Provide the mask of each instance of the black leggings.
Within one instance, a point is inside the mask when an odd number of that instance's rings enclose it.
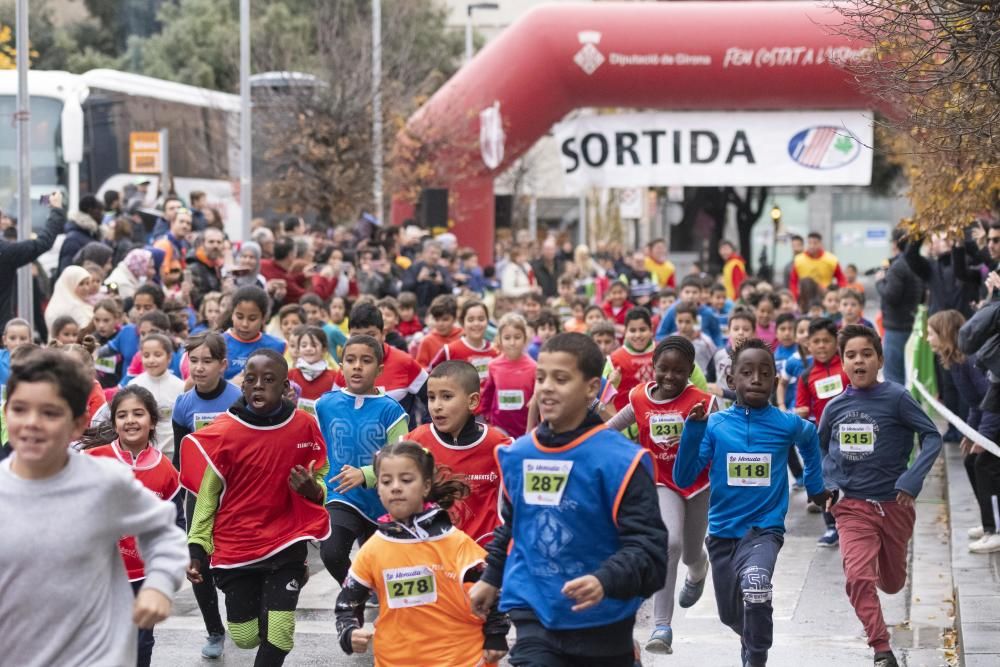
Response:
[[[343,503],[333,502],[327,506],[331,527],[331,536],[321,543],[320,554],[325,567],[338,583],[342,585],[346,577],[351,564],[350,557],[351,550],[355,541],[361,546],[375,531],[375,525],[354,508]]]
[[[226,610],[230,636],[238,647],[247,649],[259,646],[254,663],[255,667],[280,667],[293,646],[295,614],[301,587],[306,583],[307,542],[301,541],[261,562],[238,568],[213,570],[215,581],[226,597]]]
[[[219,635],[224,634],[224,626],[220,615],[218,595],[216,590],[212,572],[207,561],[201,563],[201,573],[203,581],[198,584],[193,584],[192,588],[199,608],[209,635]],[[197,498],[193,493],[185,492],[186,497],[185,510],[186,521],[189,528],[192,521],[194,509]]]

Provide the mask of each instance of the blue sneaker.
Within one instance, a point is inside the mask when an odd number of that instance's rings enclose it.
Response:
[[[657,626],[651,635],[645,646],[645,650],[654,654],[672,654],[672,630],[670,626]]]
[[[824,533],[817,541],[818,546],[828,548],[838,547],[839,541],[839,534],[836,528],[828,528]]]
[[[794,478],[793,486],[793,490],[800,490],[804,489],[804,476],[798,476]]]
[[[699,600],[703,593],[707,576],[697,582],[693,582],[686,578],[684,584],[680,593],[678,603],[681,608],[690,608]]]
[[[222,634],[210,634],[207,639],[207,643],[203,647],[201,651],[202,657],[208,659],[219,659],[223,654],[225,639],[225,633]]]

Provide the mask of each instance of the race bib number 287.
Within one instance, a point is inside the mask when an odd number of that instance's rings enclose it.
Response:
[[[569,480],[571,470],[573,465],[573,461],[557,461],[528,459],[523,462],[523,473],[524,481],[523,496],[526,503],[534,505],[559,506]]]

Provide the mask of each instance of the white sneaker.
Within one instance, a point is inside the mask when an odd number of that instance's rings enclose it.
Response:
[[[972,540],[977,540],[981,539],[984,535],[984,529],[981,525],[968,529],[968,538]]]
[[[985,534],[983,537],[969,545],[969,551],[973,553],[986,554],[1000,551],[1000,535],[995,534]]]

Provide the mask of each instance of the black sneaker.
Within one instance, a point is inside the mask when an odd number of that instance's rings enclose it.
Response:
[[[699,600],[703,593],[707,575],[698,582],[693,582],[686,578],[680,594],[678,603],[681,608],[690,608]]]
[[[882,651],[880,652],[876,652],[874,656],[874,667],[900,667],[892,651]]]

